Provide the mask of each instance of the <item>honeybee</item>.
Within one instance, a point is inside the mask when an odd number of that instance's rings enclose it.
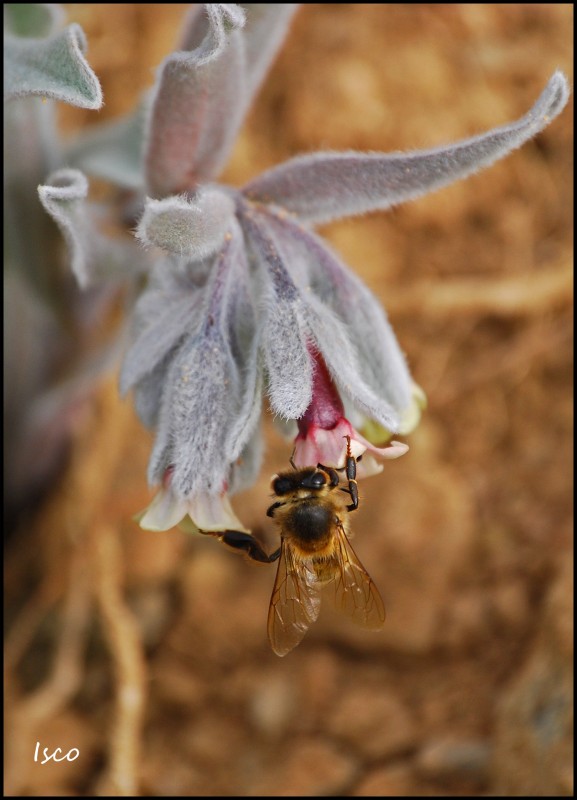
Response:
[[[349,436],[347,440],[346,473],[349,488],[341,487],[336,469],[319,464],[315,467],[296,468],[291,458],[292,472],[283,472],[273,477],[272,490],[278,499],[268,508],[267,515],[275,519],[280,529],[281,546],[269,556],[251,534],[237,531],[227,531],[217,534],[217,538],[230,547],[243,552],[252,560],[269,563],[279,560],[278,568],[270,603],[268,618],[268,635],[273,651],[282,657],[297,646],[320,613],[321,589],[333,590],[336,609],[351,616],[354,622],[364,628],[376,630],[382,628],[385,620],[384,604],[375,585],[357,557],[349,541],[348,513],[359,507],[356,478],[356,462],[351,453]],[[351,503],[341,492],[349,495]]]
[[[384,605],[377,588],[357,557],[349,541],[348,513],[359,507],[356,479],[356,463],[350,452],[350,437],[347,441],[346,473],[349,488],[339,487],[339,476],[336,469],[319,464],[315,467],[307,467],[281,473],[273,478],[272,489],[279,499],[266,511],[280,526],[281,546],[269,559],[278,555],[279,563],[268,614],[268,634],[272,648],[277,655],[284,656],[300,643],[310,626],[319,616],[322,589],[333,591],[336,608],[349,616],[361,627],[377,630],[383,627],[385,619]],[[349,504],[343,492],[351,496]]]

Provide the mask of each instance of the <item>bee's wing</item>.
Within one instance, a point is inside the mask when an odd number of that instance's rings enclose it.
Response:
[[[339,574],[334,578],[335,605],[338,610],[352,617],[355,623],[365,628],[376,630],[382,628],[386,616],[383,601],[376,586],[358,559],[348,539],[343,526],[339,522],[337,526]]]
[[[272,648],[277,655],[284,656],[299,644],[311,624],[317,619],[320,609],[320,588],[315,575],[302,564],[296,563],[290,544],[283,540],[282,542],[278,568],[270,604],[268,619],[268,634]]]

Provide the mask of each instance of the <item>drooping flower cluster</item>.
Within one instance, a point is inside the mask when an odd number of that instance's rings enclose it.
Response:
[[[161,488],[139,523],[144,527],[163,530],[183,521],[201,530],[243,529],[227,497],[253,482],[260,466],[260,418],[264,392],[275,415],[296,425],[295,463],[343,466],[347,435],[355,456],[365,455],[358,469],[368,475],[380,470],[375,458],[395,458],[408,448],[392,436],[409,433],[418,421],[424,397],[412,379],[394,334],[378,301],[311,227],[342,217],[390,207],[447,185],[493,163],[543,129],[562,109],[569,93],[564,76],[556,72],[531,110],[518,121],[445,147],[405,154],[322,153],[299,157],[267,172],[239,190],[213,183],[228,156],[240,124],[293,15],[294,5],[205,5],[190,11],[181,50],[165,59],[147,110],[107,131],[78,150],[78,158],[103,175],[99,154],[105,148],[126,154],[120,175],[126,186],[147,193],[136,235],[145,246],[158,246],[166,253],[152,268],[149,282],[136,305],[131,345],[122,370],[122,391],[133,390],[138,414],[157,434],[149,466],[149,481]],[[144,181],[136,168],[134,154],[144,141]]]

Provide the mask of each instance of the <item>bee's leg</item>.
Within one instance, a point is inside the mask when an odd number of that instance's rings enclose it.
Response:
[[[356,477],[356,461],[351,452],[350,441],[350,437],[346,435],[347,443],[347,448],[345,469],[348,482],[348,493],[351,495],[352,503],[346,507],[349,512],[357,509],[359,504],[358,491]]]
[[[346,465],[342,467],[335,467],[331,468],[318,462],[317,467],[331,474],[331,478],[333,477],[332,473],[341,473],[346,471]],[[362,459],[363,458],[363,454],[358,455],[355,460],[358,464]],[[343,438],[349,438],[348,436]]]
[[[331,486],[336,487],[339,483],[339,477],[335,468],[328,467],[320,463],[317,464],[317,469],[322,469],[324,472],[328,473],[331,479]]]
[[[267,510],[266,514],[270,517],[274,517],[274,511],[281,506],[286,504],[280,501],[272,504]]]
[[[251,560],[263,563],[273,563],[280,555],[280,548],[271,555],[267,555],[258,541],[250,534],[244,532],[228,530],[221,533],[211,534],[216,536],[222,543],[235,550],[241,551],[248,556]]]

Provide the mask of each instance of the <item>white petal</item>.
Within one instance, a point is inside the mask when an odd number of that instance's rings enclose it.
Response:
[[[140,527],[146,530],[160,531],[167,530],[178,524],[187,512],[185,502],[179,498],[169,489],[162,488],[157,493],[139,520]]]
[[[227,494],[220,494],[198,493],[187,500],[187,506],[188,514],[201,531],[218,531],[233,530],[249,532],[237,517],[232,508]]]

